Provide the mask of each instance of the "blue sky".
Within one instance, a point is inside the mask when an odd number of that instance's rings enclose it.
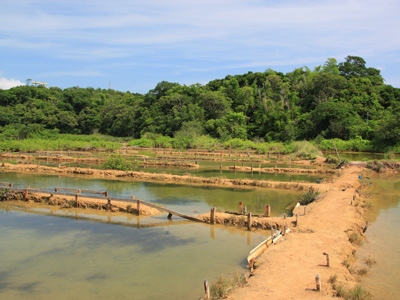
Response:
[[[0,11],[0,88],[8,88],[14,85],[24,84],[27,78],[63,88],[74,86],[108,88],[111,80],[111,88],[122,91],[145,93],[164,80],[188,85],[196,83],[206,84],[210,80],[231,75],[263,71],[269,68],[286,73],[303,66],[313,67],[325,64],[326,58],[336,58],[340,63],[348,55],[362,56],[370,67],[379,68],[387,83],[400,88],[400,0],[350,0],[322,1],[300,0],[295,1],[257,0],[141,0],[78,0],[1,0]]]

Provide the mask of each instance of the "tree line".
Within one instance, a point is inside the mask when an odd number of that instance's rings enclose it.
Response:
[[[138,139],[150,134],[168,137],[205,135],[222,140],[236,138],[244,140],[277,141],[284,142],[288,141],[338,138],[343,140],[358,139],[370,140],[383,146],[392,146],[400,144],[400,89],[385,84],[379,70],[367,66],[363,57],[349,56],[341,63],[330,57],[323,66],[316,67],[312,70],[306,67],[299,68],[285,74],[268,69],[264,72],[254,72],[217,79],[205,84],[184,85],[163,81],[147,93],[142,94],[105,89],[83,88],[75,87],[65,88],[24,85],[7,90],[0,90],[0,132],[16,132],[19,138],[25,138],[43,129],[56,130],[61,133],[86,134],[97,132],[108,135]]]

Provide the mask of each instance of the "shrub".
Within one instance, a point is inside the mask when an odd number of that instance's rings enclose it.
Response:
[[[315,190],[313,187],[310,187],[308,191],[302,194],[302,195],[299,202],[300,202],[301,205],[307,205],[312,202],[318,199],[320,192]]]
[[[126,171],[131,169],[131,164],[127,162],[123,159],[121,155],[115,155],[107,158],[103,165],[103,168],[107,169],[116,170],[121,170]]]

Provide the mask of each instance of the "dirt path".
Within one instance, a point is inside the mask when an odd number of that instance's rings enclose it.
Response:
[[[306,215],[299,216],[299,226],[281,242],[265,251],[258,261],[260,266],[255,272],[255,276],[249,277],[249,284],[243,288],[236,289],[227,299],[325,299],[332,298],[332,291],[331,284],[327,282],[332,275],[337,275],[338,283],[351,288],[355,283],[355,278],[343,264],[344,261],[351,258],[356,249],[349,241],[350,232],[360,231],[365,225],[360,213],[362,207],[349,204],[360,184],[358,178],[363,169],[356,166],[352,166],[344,169],[342,176],[334,183],[325,185],[325,190],[322,194],[323,198],[308,206]],[[318,273],[321,277],[322,285],[322,292],[316,292],[315,277]],[[323,252],[329,253],[330,267],[326,267],[326,258]]]

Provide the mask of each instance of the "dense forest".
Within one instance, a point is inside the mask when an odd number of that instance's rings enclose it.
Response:
[[[71,87],[63,90],[59,88],[27,85],[0,91],[0,132],[13,138],[26,138],[42,130],[54,130],[60,133],[86,134],[99,133],[107,135],[137,139],[150,134],[166,137],[189,136],[205,136],[222,140],[235,139],[271,142],[280,141],[312,140],[338,138],[344,140],[358,139],[370,141],[382,147],[390,147],[400,144],[400,89],[385,84],[379,70],[367,66],[363,58],[355,56],[347,56],[344,62],[337,63],[335,59],[329,58],[323,66],[315,67],[313,71],[306,67],[296,69],[286,74],[280,73],[269,69],[264,72],[249,73],[214,80],[205,85],[197,84],[188,86],[164,81],[145,94],[141,94],[102,89]]]

